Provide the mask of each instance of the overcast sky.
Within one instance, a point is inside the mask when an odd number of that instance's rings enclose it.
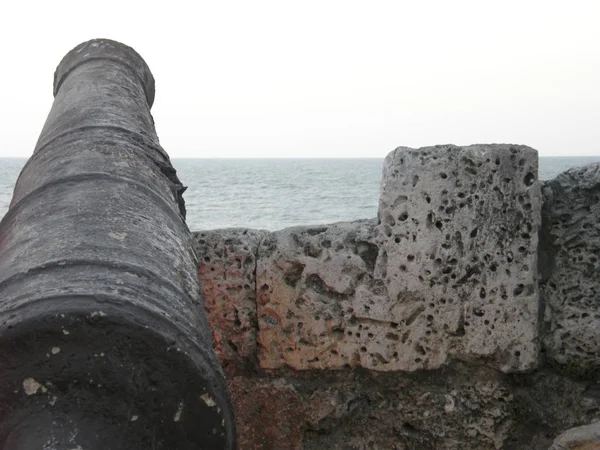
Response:
[[[0,18],[0,47],[3,67],[0,71],[0,156],[30,156],[52,102],[52,78],[56,66],[64,54],[81,42],[98,36],[118,40],[134,47],[145,59],[156,77],[157,91],[153,112],[162,145],[172,157],[382,157],[399,145],[415,147],[449,143],[460,145],[496,142],[526,144],[538,149],[541,155],[600,155],[600,1],[396,1],[253,1],[135,2],[127,0],[92,2],[81,1],[3,2]]]

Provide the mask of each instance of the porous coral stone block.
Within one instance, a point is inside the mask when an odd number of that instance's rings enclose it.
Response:
[[[545,279],[540,288],[546,309],[546,323],[544,341],[548,358],[574,369],[597,370],[600,364],[600,162],[580,168],[572,169],[544,184],[544,218],[540,268]]]
[[[355,316],[352,311],[353,306],[361,295],[370,296],[377,292],[380,282],[373,279],[373,272],[378,250],[373,242],[376,220],[369,220],[350,223],[340,223],[319,227],[295,227],[272,233],[261,243],[257,267],[258,323],[259,362],[262,368],[279,368],[287,365],[296,369],[339,368],[349,365],[372,365],[367,361],[368,355],[360,349],[367,338],[366,332],[362,339]]]
[[[378,224],[368,221],[336,224],[325,227],[298,227],[271,234],[260,246],[257,268],[259,362],[263,368],[292,367],[296,369],[337,368],[359,366],[376,370],[400,370],[435,369],[447,362],[450,357],[482,363],[507,372],[529,370],[536,366],[538,354],[537,331],[538,300],[536,251],[540,221],[540,189],[537,180],[537,152],[529,147],[502,145],[480,145],[467,147],[443,146],[418,149],[398,148],[387,157],[384,164]]]
[[[440,146],[417,149],[398,148],[385,159],[379,210],[379,234],[380,250],[377,269],[387,288],[387,303],[384,308],[392,325],[402,337],[395,348],[396,356],[388,352],[384,357],[398,368],[408,370],[439,367],[451,356],[464,360],[477,360],[506,372],[530,370],[536,366],[538,358],[538,332],[537,244],[541,217],[541,195],[537,175],[537,151],[524,146],[502,145],[476,145],[466,147]]]

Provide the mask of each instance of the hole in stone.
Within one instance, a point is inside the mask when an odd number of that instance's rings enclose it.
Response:
[[[516,297],[517,296],[522,294],[524,290],[524,285],[522,284],[520,284],[514,289],[513,293]]]
[[[232,350],[236,352],[238,351],[238,347],[230,340],[227,341],[229,346],[230,346]]]
[[[476,237],[478,232],[478,228],[475,228],[471,231],[470,236],[471,238],[475,238]]]
[[[440,176],[442,179],[446,179],[448,177],[446,173],[442,172],[441,174],[440,172]]]
[[[386,338],[394,341],[398,341],[400,338],[396,333],[392,333],[390,332],[386,334]]]
[[[526,186],[530,186],[534,183],[535,179],[535,177],[532,172],[528,172],[524,178],[524,182]]]

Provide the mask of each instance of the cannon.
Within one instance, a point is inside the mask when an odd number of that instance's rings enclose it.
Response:
[[[197,262],[184,216],[183,187],[158,139],[150,111],[154,98],[154,78],[144,60],[132,48],[111,40],[97,39],[78,45],[61,60],[54,77],[54,102],[33,153],[18,178],[9,211],[0,224],[0,448],[5,450],[136,449],[152,450],[232,449],[236,446],[234,416],[223,373],[213,351],[197,277]]]

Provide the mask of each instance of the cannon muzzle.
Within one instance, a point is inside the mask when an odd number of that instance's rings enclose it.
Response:
[[[184,221],[183,188],[157,138],[150,109],[154,99],[154,79],[144,60],[131,48],[111,40],[94,40],[81,44],[66,55],[56,70],[54,85],[55,100],[33,154],[19,176],[10,209],[0,224],[0,448],[5,450],[132,449],[154,450],[233,449],[235,445],[234,417],[224,377],[212,349],[211,335],[204,313],[190,233]]]

